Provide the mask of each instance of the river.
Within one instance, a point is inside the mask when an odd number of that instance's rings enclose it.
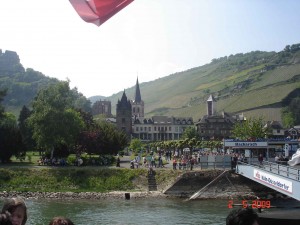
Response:
[[[77,225],[98,225],[102,224],[123,225],[153,225],[160,224],[167,225],[182,224],[186,225],[190,224],[217,225],[224,225],[226,216],[229,212],[227,200],[195,200],[186,202],[182,199],[161,199],[157,198],[151,199],[132,199],[128,200],[122,199],[88,200],[26,200],[28,211],[28,220],[27,225],[47,225],[52,217],[60,215],[68,217]],[[1,206],[4,201],[0,200]]]

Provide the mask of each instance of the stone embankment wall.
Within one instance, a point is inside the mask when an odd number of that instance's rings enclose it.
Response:
[[[118,191],[105,193],[93,192],[37,192],[23,192],[11,191],[9,192],[0,192],[0,199],[12,198],[13,197],[21,197],[27,199],[62,199],[66,200],[85,199],[97,200],[104,199],[135,199],[156,198],[164,198],[171,197],[157,191],[155,192],[130,192]]]
[[[284,197],[283,195],[276,191],[233,172],[229,171],[224,174],[218,179],[213,182],[212,181],[220,175],[224,170],[206,170],[204,171],[188,171],[184,174],[170,187],[163,191],[167,195],[168,195],[186,198],[191,196],[195,193],[202,189],[201,194],[196,198],[208,199],[212,198],[227,199],[235,198],[254,199],[258,197],[263,198]],[[212,183],[208,185],[211,181]]]

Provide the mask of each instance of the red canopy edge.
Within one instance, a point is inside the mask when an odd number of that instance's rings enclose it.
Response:
[[[94,23],[95,25],[99,26],[128,5],[135,0],[69,0],[75,10],[81,18],[85,21],[90,23]]]

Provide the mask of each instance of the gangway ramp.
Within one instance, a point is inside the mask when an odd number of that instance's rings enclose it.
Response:
[[[229,171],[227,170],[225,170],[220,174],[218,176],[205,186],[195,193],[188,199],[186,201],[194,199],[200,196],[207,188],[218,180],[225,174]]]
[[[253,164],[239,163],[236,168],[236,172],[241,175],[259,183],[300,201],[300,182],[299,178],[300,174],[300,170],[298,168],[287,166],[265,161],[262,165],[258,164]]]

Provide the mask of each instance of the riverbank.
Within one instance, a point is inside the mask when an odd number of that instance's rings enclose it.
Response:
[[[122,192],[148,192],[148,170],[144,168],[135,169],[119,168],[97,167],[67,167],[63,168],[59,167],[23,167],[19,168],[13,167],[6,167],[4,168],[0,168],[0,192],[9,192],[50,193],[99,193]],[[171,169],[155,169],[155,175],[157,186],[161,188],[159,191],[165,187],[165,185],[171,185],[184,171],[175,171]]]
[[[29,199],[121,199],[131,198],[133,199],[140,198],[188,198],[200,190],[201,191],[197,199],[254,199],[258,197],[263,198],[285,198],[282,194],[232,172],[228,171],[218,179],[215,179],[225,170],[185,170],[159,169],[155,170],[155,175],[157,191],[149,191],[148,182],[148,170],[144,169],[108,168],[97,168],[93,167],[75,168],[0,168],[0,199],[19,196]]]
[[[166,195],[161,192],[157,191],[152,192],[154,191],[148,192],[147,191],[141,192],[134,192],[116,191],[104,193],[94,192],[82,192],[78,193],[74,192],[19,192],[13,191],[9,192],[3,191],[4,192],[0,192],[0,199],[10,198],[19,196],[20,197],[27,199],[63,199],[67,200],[88,199],[96,200],[101,199],[136,199],[159,198],[171,198],[171,196]]]

